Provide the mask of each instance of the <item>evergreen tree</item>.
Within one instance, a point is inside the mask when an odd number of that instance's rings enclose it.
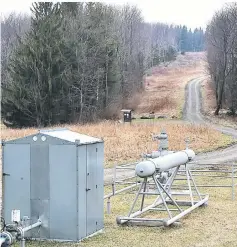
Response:
[[[67,94],[68,86],[65,82],[65,75],[68,68],[67,62],[64,55],[68,52],[63,37],[61,29],[62,18],[60,12],[59,3],[55,4],[48,2],[43,3],[33,3],[32,12],[31,29],[24,40],[22,40],[20,45],[15,51],[12,56],[8,67],[11,79],[11,83],[7,84],[3,89],[2,116],[14,125],[21,126],[43,126],[57,123],[61,118],[60,114],[62,102],[67,100]],[[66,119],[66,115],[61,116]]]
[[[187,27],[185,26],[183,26],[181,31],[181,35],[180,42],[181,53],[185,53],[188,49],[188,34]]]

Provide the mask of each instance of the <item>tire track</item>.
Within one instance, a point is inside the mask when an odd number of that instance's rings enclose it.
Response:
[[[202,114],[201,113],[201,105],[200,98],[201,100],[200,89],[200,84],[202,80],[202,78],[198,78],[193,80],[188,84],[187,92],[188,91],[186,98],[186,106],[184,118],[185,119],[190,122],[196,124],[203,124],[215,129],[225,134],[232,136],[233,138],[237,138],[237,130],[232,128],[216,125],[206,121]],[[206,153],[204,153],[197,155],[195,160],[199,162],[200,163],[217,163],[230,162],[237,161],[237,144],[232,146],[224,149]]]

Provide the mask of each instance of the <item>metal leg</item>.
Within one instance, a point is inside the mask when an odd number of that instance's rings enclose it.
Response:
[[[170,212],[164,197],[159,185],[157,182],[157,181],[154,175],[153,174],[153,178],[155,183],[160,195],[162,201],[167,211],[170,218],[171,220],[172,216],[171,212]]]
[[[112,191],[113,195],[115,195],[116,187],[116,170],[117,166],[115,163],[114,170],[114,174],[112,184]]]
[[[20,241],[20,247],[25,247],[25,241],[24,236]]]
[[[195,180],[194,180],[192,175],[189,169],[188,171],[189,175],[193,183],[195,189],[198,195],[200,200],[202,200],[202,198],[196,185]]]
[[[236,199],[235,198],[235,184],[234,181],[235,183],[234,178],[234,165],[232,162],[232,200]]]
[[[160,183],[158,180],[157,182],[161,188],[162,188],[165,193],[174,204],[179,210],[181,213],[183,211],[176,202],[174,199],[173,201],[173,199],[170,195],[164,188]]]
[[[143,186],[144,186],[144,183],[146,182],[143,181],[138,191],[134,201],[130,210],[128,214],[128,217],[131,215],[135,205],[137,201]]]
[[[141,206],[140,210],[142,211],[144,204],[145,194],[142,194],[142,199]],[[145,193],[146,192],[147,178],[144,178],[144,185],[143,192]]]
[[[164,187],[168,193],[170,192],[172,184],[173,184],[175,177],[176,176],[180,166],[178,166],[173,173],[164,186]],[[158,196],[153,204],[156,204],[160,198],[160,196]]]
[[[110,198],[110,196],[107,201],[107,214],[110,214],[111,212]]]
[[[187,165],[185,165],[185,169],[187,181],[190,195],[192,205],[193,207],[194,203],[192,192],[192,189],[190,183],[189,175],[187,167]]]

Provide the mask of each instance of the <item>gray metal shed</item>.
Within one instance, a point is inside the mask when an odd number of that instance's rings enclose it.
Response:
[[[104,151],[104,144],[102,140],[73,132],[67,129],[57,129],[55,130],[43,130],[34,135],[27,136],[23,138],[7,141],[2,143],[3,147],[3,216],[8,224],[11,222],[11,211],[18,208],[21,212],[21,218],[27,216],[30,218],[29,225],[35,222],[40,218],[42,222],[42,226],[38,229],[33,230],[27,233],[26,237],[37,239],[67,240],[78,241],[102,229],[103,227],[103,173]]]

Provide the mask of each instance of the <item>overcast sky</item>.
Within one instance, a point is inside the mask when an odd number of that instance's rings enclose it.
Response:
[[[237,2],[237,1],[217,0],[136,0],[129,0],[125,1],[121,0],[108,0],[99,2],[103,2],[117,4],[121,4],[130,3],[136,5],[141,10],[145,20],[149,22],[161,22],[185,25],[192,28],[202,26],[200,27],[205,27],[207,23],[211,18],[215,11],[221,8],[224,3],[231,2]],[[30,13],[30,8],[32,1],[6,0],[0,0],[0,6],[1,14],[6,15],[13,11],[17,12],[21,12]]]

